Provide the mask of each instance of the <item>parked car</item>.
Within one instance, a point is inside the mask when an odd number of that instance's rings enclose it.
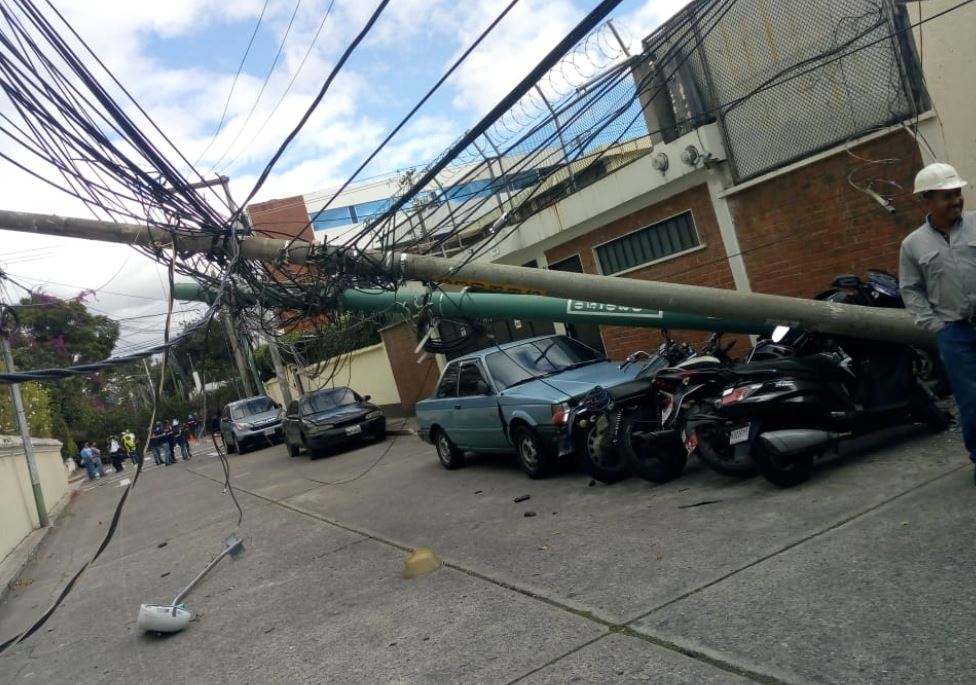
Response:
[[[297,456],[302,448],[308,449],[312,458],[329,446],[366,437],[382,441],[386,436],[386,420],[382,411],[369,401],[370,395],[361,396],[347,386],[317,390],[303,395],[288,406],[283,422],[284,438],[290,456]]]
[[[249,446],[274,444],[281,441],[283,437],[280,405],[265,395],[260,395],[228,403],[222,412],[220,430],[228,452],[243,453]]]
[[[435,446],[441,465],[450,470],[464,465],[464,452],[499,453],[515,451],[524,470],[532,478],[542,477],[550,471],[557,459],[573,452],[566,424],[568,412],[581,396],[597,386],[610,388],[633,380],[638,364],[622,370],[599,352],[567,336],[553,335],[518,341],[488,348],[456,359],[445,367],[433,396],[416,404],[416,420],[420,437]]]

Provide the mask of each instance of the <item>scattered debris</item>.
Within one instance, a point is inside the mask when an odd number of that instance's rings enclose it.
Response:
[[[538,514],[534,511],[527,511],[522,515],[525,517],[534,517]]]
[[[513,501],[516,503],[519,503],[530,499],[530,495],[526,494],[515,497]]]
[[[160,576],[160,578],[164,578],[170,575],[171,572],[168,571],[163,573]]]
[[[474,493],[476,495],[481,494],[484,492],[481,490],[476,490]]]
[[[169,542],[165,541],[160,543],[157,546],[157,548],[162,548],[167,546]]]
[[[417,548],[409,552],[405,561],[403,576],[408,579],[424,575],[438,569],[442,566],[442,562],[438,556],[431,550],[426,548]]]
[[[271,626],[263,630],[263,634],[267,634],[275,630],[275,626]]]
[[[705,500],[703,501],[686,505],[681,505],[677,508],[682,509],[693,508],[718,503],[724,500]]]
[[[596,484],[596,480],[590,480],[588,486],[589,487],[594,487]]]

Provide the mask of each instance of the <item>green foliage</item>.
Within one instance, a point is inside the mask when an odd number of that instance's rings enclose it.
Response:
[[[34,382],[20,384],[20,389],[31,437],[54,437],[54,420],[52,415],[50,398],[46,389],[41,384]],[[0,434],[18,435],[13,406],[8,387],[3,387],[0,391]]]
[[[368,315],[357,313],[347,313],[342,315],[329,325],[318,330],[311,334],[305,334],[297,338],[295,343],[303,357],[310,363],[322,362],[381,342],[379,330],[386,323],[382,320],[378,321],[376,315]]]
[[[218,379],[225,379],[233,376],[233,360],[229,353],[222,329],[217,320],[212,320],[208,325],[193,332],[176,347],[172,353],[178,356],[179,363],[186,372],[196,371],[204,379],[209,383]]]
[[[66,300],[35,292],[31,297],[22,299],[17,310],[20,326],[13,338],[14,357],[17,368],[28,369],[68,366],[74,364],[98,361],[111,355],[119,334],[119,324],[107,317],[90,313],[83,303],[83,297]]]

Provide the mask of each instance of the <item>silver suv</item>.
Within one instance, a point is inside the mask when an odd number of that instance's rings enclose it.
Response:
[[[229,403],[224,408],[221,419],[221,433],[228,452],[243,453],[246,448],[259,445],[268,446],[281,442],[283,438],[281,408],[278,404],[265,395],[261,395]]]

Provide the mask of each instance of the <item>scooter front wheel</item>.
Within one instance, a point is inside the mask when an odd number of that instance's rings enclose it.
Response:
[[[642,478],[655,483],[663,483],[673,480],[682,474],[687,462],[687,454],[678,440],[668,440],[649,441],[645,436],[659,427],[656,411],[648,408],[626,411],[621,418],[618,433],[617,449],[631,469]]]
[[[618,482],[630,476],[630,470],[626,461],[613,444],[611,421],[615,419],[615,414],[608,415],[602,414],[592,421],[586,429],[580,429],[576,441],[575,449],[581,469],[592,478],[607,484]]]

